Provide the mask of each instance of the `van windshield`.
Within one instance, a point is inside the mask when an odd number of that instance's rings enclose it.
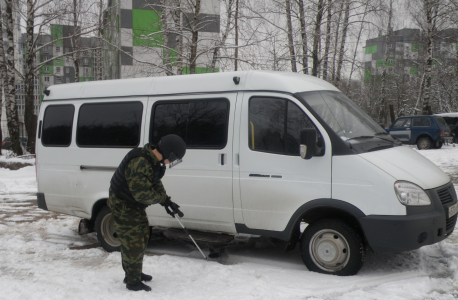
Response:
[[[378,124],[353,102],[344,95],[342,93],[330,91],[320,91],[322,92],[304,93],[301,95],[304,101],[311,106],[314,111],[333,129],[336,134],[344,140],[348,140],[354,138],[377,135],[386,133],[384,129]]]
[[[321,118],[324,123],[352,150],[361,153],[381,150],[401,145],[401,143],[390,135],[376,122],[353,102],[340,92],[332,91],[317,91],[315,92],[305,92],[296,94],[301,100],[305,102],[316,115]]]

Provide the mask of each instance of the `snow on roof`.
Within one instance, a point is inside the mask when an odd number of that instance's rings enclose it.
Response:
[[[435,116],[446,117],[458,117],[458,112],[454,112],[452,113],[446,113],[434,114]]]
[[[172,76],[110,80],[66,84],[54,85],[48,88],[50,95],[44,97],[44,101],[65,99],[98,98],[128,96],[163,95],[236,91],[253,91],[257,90],[270,91],[279,91],[291,93],[320,90],[332,90],[339,91],[336,87],[325,81],[312,76],[296,73],[261,71],[243,71],[239,72],[230,72]],[[235,85],[233,77],[240,77],[240,83]]]

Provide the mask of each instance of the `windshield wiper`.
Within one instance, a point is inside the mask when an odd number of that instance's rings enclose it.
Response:
[[[347,140],[344,141],[347,141],[357,139],[366,139],[373,138],[376,136],[359,136],[357,137],[348,138]]]

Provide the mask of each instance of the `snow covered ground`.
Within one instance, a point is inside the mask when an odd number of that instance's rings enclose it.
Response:
[[[97,242],[94,234],[79,236],[77,232],[78,218],[41,210],[36,207],[35,166],[28,166],[15,171],[0,167],[0,299],[162,299],[194,300],[199,299],[302,299],[313,300],[336,299],[343,300],[390,299],[428,299],[441,300],[458,298],[458,231],[441,243],[409,252],[386,254],[368,253],[365,265],[355,277],[340,277],[308,272],[301,260],[297,250],[283,254],[281,245],[275,245],[263,239],[254,239],[246,245],[229,247],[218,261],[204,261],[193,247],[179,243],[169,242],[151,242],[144,261],[144,272],[154,276],[153,282],[148,283],[153,289],[152,293],[127,291],[122,281],[123,277],[119,253],[108,253],[99,247],[83,247]],[[453,178],[458,185],[458,147],[445,146],[439,150],[419,151]]]

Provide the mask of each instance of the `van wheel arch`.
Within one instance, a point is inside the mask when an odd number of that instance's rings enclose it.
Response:
[[[295,213],[290,221],[291,227],[287,225],[287,230],[290,228],[287,235],[288,245],[287,250],[292,250],[300,239],[302,234],[300,231],[300,227],[302,222],[309,224],[311,224],[321,219],[330,218],[338,219],[352,226],[361,236],[367,244],[367,240],[358,219],[358,218],[366,216],[363,212],[351,204],[340,200],[328,199],[320,199],[311,201],[301,206]],[[295,220],[293,225],[291,220]]]
[[[107,206],[107,199],[101,199],[97,201],[96,201],[92,208],[91,218],[90,221],[94,223],[97,217],[97,216],[104,206]]]

